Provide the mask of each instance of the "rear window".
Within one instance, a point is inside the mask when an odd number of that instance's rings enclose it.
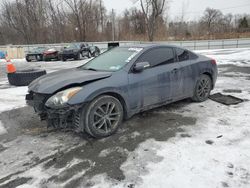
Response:
[[[198,56],[193,53],[185,49],[177,48],[176,49],[176,54],[178,58],[179,62],[189,60],[194,59],[198,58],[196,57]]]
[[[178,48],[176,48],[176,53],[179,61],[184,61],[189,60],[190,56],[189,51],[184,49]]]

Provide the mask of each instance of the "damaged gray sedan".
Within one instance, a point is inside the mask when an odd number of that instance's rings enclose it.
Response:
[[[49,126],[57,128],[72,128],[87,133],[92,136],[98,138],[106,137],[115,133],[124,119],[127,119],[137,113],[170,103],[187,98],[191,98],[195,101],[200,102],[205,101],[209,96],[212,89],[214,88],[217,76],[217,68],[216,61],[207,57],[196,54],[188,50],[174,46],[158,45],[139,45],[135,46],[118,47],[104,53],[98,57],[91,60],[86,64],[77,68],[60,71],[49,74],[39,78],[29,85],[29,93],[26,97],[27,103],[35,108],[35,112],[39,114],[42,120],[47,120]]]

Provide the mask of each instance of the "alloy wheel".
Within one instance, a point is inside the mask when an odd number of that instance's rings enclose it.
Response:
[[[93,125],[95,129],[101,132],[106,134],[116,129],[121,115],[118,108],[117,108],[116,104],[112,102],[108,102],[101,105],[96,108],[94,113],[93,116]]]
[[[207,98],[210,93],[211,87],[211,81],[205,77],[203,78],[199,81],[197,93],[198,97],[202,99],[205,98]]]

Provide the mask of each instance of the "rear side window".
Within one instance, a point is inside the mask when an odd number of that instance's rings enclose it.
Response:
[[[146,62],[150,63],[151,68],[152,67],[166,64],[173,63],[175,61],[173,49],[171,48],[155,48],[157,49],[153,49],[143,54],[137,61],[138,62]]]
[[[188,50],[183,49],[179,48],[176,48],[176,52],[179,62],[189,60],[190,59],[190,55]]]

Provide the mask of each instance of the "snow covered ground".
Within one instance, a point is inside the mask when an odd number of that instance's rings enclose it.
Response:
[[[191,188],[195,187],[202,188],[222,187],[243,188],[250,188],[250,71],[250,49],[223,49],[215,50],[198,51],[198,53],[210,56],[217,60],[219,67],[219,75],[216,87],[213,93],[220,92],[241,98],[246,101],[238,105],[226,106],[209,100],[203,103],[194,103],[186,100],[144,113],[140,114],[125,122],[120,131],[112,137],[100,140],[94,140],[85,136],[82,137],[73,133],[48,132],[30,108],[25,107],[24,95],[27,91],[27,87],[9,87],[4,76],[0,76],[0,187],[65,187],[126,188],[140,187],[145,188]],[[56,62],[27,64],[30,66],[40,66],[48,70],[49,72],[78,65],[87,61],[83,60],[78,62]],[[15,63],[20,67],[26,67],[27,63],[21,61]]]
[[[0,113],[4,111],[7,111],[13,109],[22,107],[26,105],[26,103],[24,99],[26,94],[27,94],[27,87],[15,87],[9,86],[6,76],[6,69],[7,63],[4,59],[0,59],[0,92],[1,90],[0,97]],[[83,64],[87,62],[87,60],[77,61],[59,62],[61,61],[53,62],[31,62],[27,63],[24,59],[15,59],[11,61],[14,65],[15,65],[17,69],[27,69],[34,68],[45,69],[48,73],[51,72],[60,70],[65,69],[71,67],[76,67]],[[1,125],[1,120],[0,123],[0,135],[4,132],[6,132],[5,128]]]

